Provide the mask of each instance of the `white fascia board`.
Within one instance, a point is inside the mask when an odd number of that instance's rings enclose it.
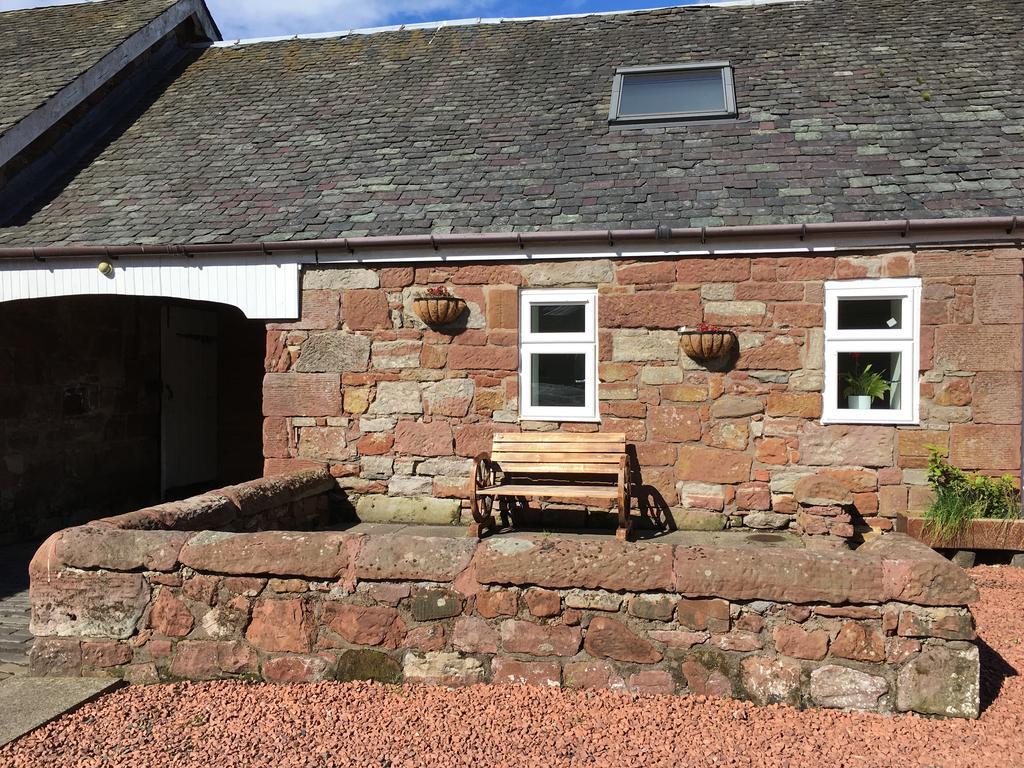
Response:
[[[109,261],[114,270],[106,276],[97,267],[104,260],[76,259],[16,260],[0,262],[0,302],[28,299],[76,295],[143,296],[174,298],[219,303],[238,307],[249,319],[292,320],[299,318],[300,264],[292,257],[254,256],[196,257],[125,257]]]
[[[205,33],[214,40],[221,37],[202,0],[180,0],[124,41],[76,79],[64,87],[0,137],[0,168],[4,165],[98,90],[114,76],[188,18],[194,16]]]

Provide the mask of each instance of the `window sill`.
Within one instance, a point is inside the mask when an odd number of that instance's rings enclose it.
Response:
[[[892,418],[885,418],[855,419],[833,416],[823,417],[818,422],[823,425],[850,425],[873,426],[919,426],[921,421],[917,418],[904,419]]]
[[[519,415],[518,422],[567,424],[574,423],[601,424],[601,417],[568,417],[564,418],[545,416],[529,416]]]

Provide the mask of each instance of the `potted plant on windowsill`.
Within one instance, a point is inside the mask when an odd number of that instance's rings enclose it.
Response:
[[[688,357],[698,362],[706,362],[731,355],[736,345],[736,337],[732,332],[722,328],[702,322],[696,329],[680,329],[682,336],[683,348]]]
[[[418,317],[429,326],[439,326],[451,324],[461,315],[466,304],[464,300],[451,294],[446,286],[439,286],[428,288],[425,294],[413,300],[413,309]]]
[[[842,378],[845,384],[843,394],[847,399],[847,407],[851,409],[871,409],[873,400],[883,398],[890,389],[890,385],[880,373],[873,371],[870,363],[865,365],[861,370],[857,371],[856,367],[858,355],[854,354],[854,372],[843,374]]]

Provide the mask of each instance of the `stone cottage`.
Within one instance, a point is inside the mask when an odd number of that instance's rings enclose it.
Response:
[[[798,530],[828,540],[890,529],[896,513],[928,503],[924,468],[929,445],[943,448],[957,466],[989,473],[1019,473],[1021,460],[1022,240],[1024,223],[1024,106],[1019,8],[1014,0],[810,0],[738,3],[534,19],[479,19],[273,40],[224,41],[201,0],[107,0],[0,15],[0,528],[22,537],[265,474],[325,466],[361,519],[454,522],[465,516],[470,457],[487,450],[496,431],[622,432],[633,447],[638,484],[678,526]],[[681,331],[709,326],[731,332],[733,355],[709,362],[691,359]],[[465,304],[453,323],[428,326],[413,309],[416,298],[441,287]],[[875,375],[874,396],[851,383]]]

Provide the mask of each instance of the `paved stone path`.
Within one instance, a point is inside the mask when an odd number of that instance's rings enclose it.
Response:
[[[28,666],[28,653],[32,638],[29,632],[30,609],[28,589],[28,563],[38,544],[0,545],[0,680],[27,672]]]

